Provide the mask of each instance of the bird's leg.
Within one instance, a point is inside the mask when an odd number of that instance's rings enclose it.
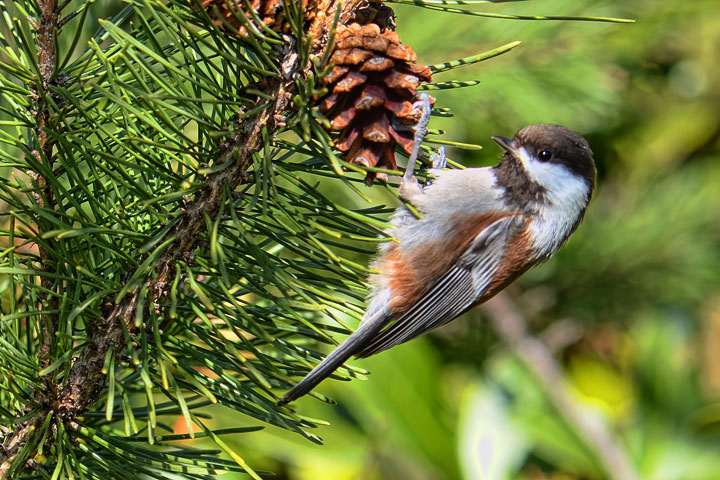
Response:
[[[414,103],[413,108],[415,110],[420,110],[421,116],[415,128],[413,145],[406,169],[403,178],[403,182],[414,179],[414,171],[416,162],[419,155],[421,144],[427,132],[427,126],[429,122],[431,107],[428,94],[419,94],[419,99]]]
[[[414,104],[412,109],[421,110],[421,116],[415,128],[413,146],[401,184],[398,191],[401,198],[413,204],[413,198],[417,198],[418,195],[423,195],[423,191],[414,175],[415,166],[420,150],[421,144],[427,132],[427,126],[429,122],[431,107],[430,101],[428,95],[423,93],[419,95],[419,99]]]

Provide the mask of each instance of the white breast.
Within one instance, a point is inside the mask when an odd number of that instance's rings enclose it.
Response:
[[[403,250],[410,250],[418,245],[447,242],[452,236],[456,223],[450,220],[490,212],[496,212],[504,208],[501,192],[497,188],[495,176],[490,167],[459,170],[430,170],[436,181],[423,189],[425,194],[413,199],[413,204],[422,213],[423,218],[419,221],[410,213],[400,208],[393,219],[393,224],[398,228],[387,233],[398,239]]]

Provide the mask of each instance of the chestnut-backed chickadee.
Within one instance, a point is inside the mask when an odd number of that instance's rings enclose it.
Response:
[[[374,268],[382,272],[371,277],[372,290],[367,311],[359,328],[277,403],[285,404],[307,393],[352,356],[367,357],[409,340],[447,323],[475,305],[485,302],[531,267],[550,258],[575,230],[582,219],[595,185],[596,171],[591,151],[585,139],[566,127],[548,124],[531,125],[520,130],[512,140],[502,137],[491,137],[505,152],[500,162],[493,167],[430,171],[435,180],[422,188],[412,174],[420,144],[424,136],[430,109],[429,101],[425,96],[417,105],[424,112],[416,132],[414,150],[399,190],[400,196],[421,214],[420,218],[406,207],[400,207],[392,219],[393,228],[386,232],[399,241],[382,244]],[[444,168],[444,154],[437,166]]]

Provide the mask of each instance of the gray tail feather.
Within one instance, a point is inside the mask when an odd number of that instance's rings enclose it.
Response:
[[[384,314],[380,314],[374,318],[370,318],[363,320],[357,330],[353,333],[339,346],[332,352],[317,366],[309,373],[296,385],[287,392],[277,403],[281,405],[287,404],[308,393],[323,380],[330,375],[347,360],[368,345],[369,343],[387,323],[388,317]]]

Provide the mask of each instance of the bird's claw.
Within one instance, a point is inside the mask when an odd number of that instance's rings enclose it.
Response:
[[[436,153],[429,155],[432,162],[432,168],[437,169],[442,169],[446,168],[447,164],[447,160],[444,146],[441,146]]]

